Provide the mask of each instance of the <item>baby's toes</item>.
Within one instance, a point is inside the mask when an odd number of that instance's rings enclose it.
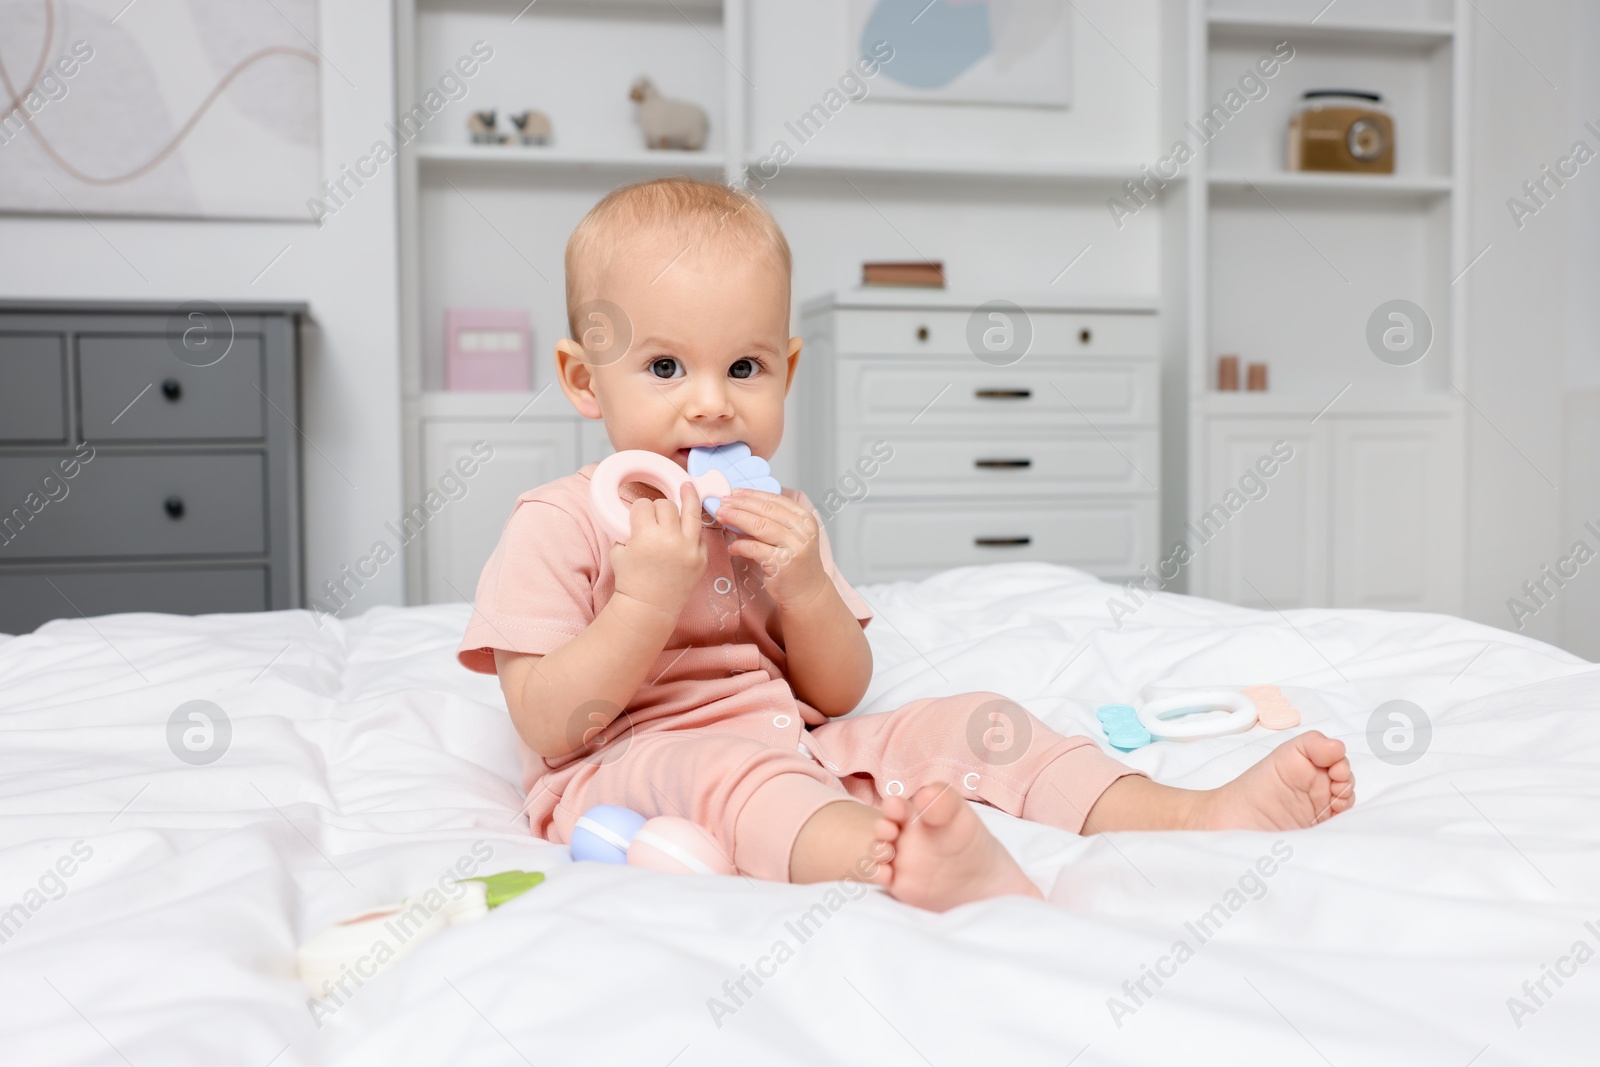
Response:
[[[1302,735],[1303,751],[1313,764],[1324,769],[1329,769],[1338,763],[1345,761],[1345,746],[1342,741],[1327,736],[1316,729]]]
[[[883,816],[897,825],[897,834],[899,826],[903,826],[910,820],[910,810],[909,805],[903,796],[896,795],[885,797],[880,807]]]
[[[874,842],[869,851],[864,863],[856,865],[857,875],[872,884],[887,888],[893,881],[895,850],[888,842]]]
[[[1320,776],[1309,792],[1308,797],[1314,807],[1313,825],[1323,821],[1331,816],[1333,805],[1336,799],[1328,781],[1325,777]]]

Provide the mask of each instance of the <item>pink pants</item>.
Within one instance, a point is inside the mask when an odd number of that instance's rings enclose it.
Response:
[[[623,754],[594,762],[564,790],[550,827],[558,841],[568,841],[578,816],[598,804],[622,805],[647,816],[678,815],[706,828],[742,873],[771,880],[789,882],[790,855],[801,828],[822,806],[850,798],[875,806],[887,795],[911,795],[926,784],[948,784],[965,796],[1019,817],[1079,833],[1095,801],[1117,777],[1142,773],[1104,754],[1088,736],[1061,736],[1014,702],[991,692],[919,700],[888,713],[856,716],[815,726],[800,735],[811,756],[778,748],[756,738],[709,730],[664,730],[633,734]]]

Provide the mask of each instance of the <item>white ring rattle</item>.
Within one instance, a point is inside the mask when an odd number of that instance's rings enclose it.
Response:
[[[1144,704],[1137,709],[1138,720],[1156,740],[1186,741],[1245,731],[1255,725],[1258,719],[1258,710],[1251,698],[1235,690],[1218,690],[1191,691]],[[1227,712],[1227,715],[1201,714],[1206,712]]]

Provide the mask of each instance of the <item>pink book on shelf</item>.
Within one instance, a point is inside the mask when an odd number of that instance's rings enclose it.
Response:
[[[451,308],[446,310],[445,388],[450,391],[524,392],[532,390],[530,318],[524,309]]]

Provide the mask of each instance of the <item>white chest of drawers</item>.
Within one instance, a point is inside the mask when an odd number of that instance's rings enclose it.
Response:
[[[1159,523],[1160,392],[1157,320],[1154,301],[1042,299],[999,306],[941,291],[882,289],[830,293],[802,307],[801,415],[804,425],[801,485],[824,516],[837,564],[853,582],[915,578],[956,566],[1019,560],[1059,562],[1108,579],[1132,576],[1157,559]]]

